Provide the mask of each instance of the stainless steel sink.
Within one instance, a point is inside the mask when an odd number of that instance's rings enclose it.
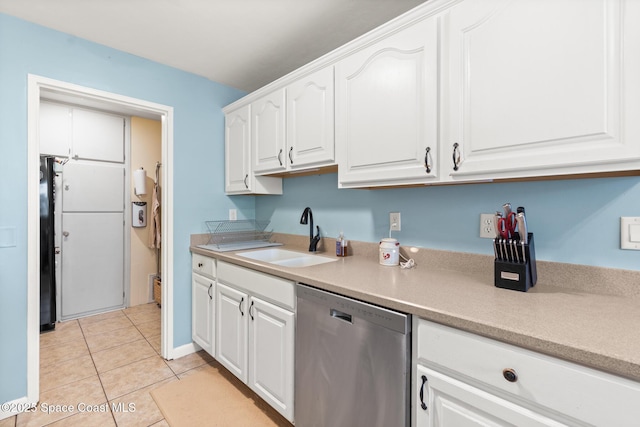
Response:
[[[319,255],[299,252],[276,248],[267,249],[237,253],[236,255],[255,260],[288,267],[305,267],[337,261],[337,258],[327,257]]]

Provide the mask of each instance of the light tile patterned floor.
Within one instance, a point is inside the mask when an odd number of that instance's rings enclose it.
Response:
[[[160,355],[160,309],[153,303],[56,324],[55,331],[40,334],[40,405],[36,411],[22,414],[0,421],[0,427],[80,426],[84,427],[99,426],[150,426],[159,427],[168,426],[151,396],[150,391],[196,370],[210,368],[209,363],[214,363],[212,358],[203,351],[170,361],[164,360]],[[64,410],[62,405],[74,406],[74,411]]]

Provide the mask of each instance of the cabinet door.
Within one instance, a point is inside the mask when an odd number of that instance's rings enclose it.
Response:
[[[225,120],[225,191],[228,193],[250,193],[252,189],[252,184],[250,164],[250,106],[248,105],[226,115]]]
[[[297,169],[306,167],[310,165],[325,165],[334,163],[335,159],[334,128],[334,72],[332,66],[320,70],[289,85],[287,89],[287,156],[285,160],[289,169]]]
[[[124,162],[124,134],[125,130],[124,125],[125,122],[123,117],[75,108],[73,110],[73,140],[72,153],[74,157],[82,159],[87,159],[121,163]]]
[[[416,427],[444,427],[453,426],[460,427],[515,426],[523,427],[530,426],[560,426],[564,425],[542,415],[462,382],[420,365],[417,366],[417,380],[414,388],[418,396],[416,400]]]
[[[248,379],[247,372],[247,318],[248,298],[247,294],[218,282],[216,288],[216,359],[242,381],[246,383]]]
[[[71,136],[72,132],[71,112],[71,108],[67,106],[41,102],[40,107],[39,125],[40,125],[39,135],[40,143],[40,153],[45,154],[63,157],[69,157],[71,154]]]
[[[339,176],[339,186],[346,187],[404,184],[429,182],[436,178],[438,166],[432,163],[437,157],[438,146],[437,121],[438,91],[437,56],[438,31],[436,18],[431,17],[391,35],[376,43],[355,53],[336,64],[336,144],[338,148]]]
[[[63,208],[64,212],[124,212],[124,191],[125,181],[124,168],[122,164],[104,163],[85,163],[73,161],[64,165],[62,192]]]
[[[249,311],[250,318],[249,337],[249,385],[253,390],[286,418],[293,422],[294,376],[294,314],[288,311],[252,296]]]
[[[573,0],[531,1],[488,0],[463,2],[451,8],[444,26],[444,75],[449,76],[448,84],[443,87],[443,98],[449,102],[443,116],[442,165],[448,165],[443,179],[458,180],[476,177],[503,178],[587,172],[616,169],[615,163],[626,162],[628,170],[640,157],[637,118],[640,112],[637,80],[638,42],[624,36],[633,31],[622,23],[625,1],[597,0],[584,2]],[[460,158],[457,170],[453,168],[454,158]],[[459,144],[459,151],[454,154],[453,143]]]
[[[251,104],[251,122],[253,158],[254,159],[253,168],[254,173],[269,172],[281,170],[286,170],[285,157],[288,153],[285,152],[286,139],[285,136],[285,89],[280,89],[259,99]]]
[[[213,337],[214,328],[215,286],[214,280],[196,274],[192,274],[192,339],[208,353],[215,357],[215,353]]]

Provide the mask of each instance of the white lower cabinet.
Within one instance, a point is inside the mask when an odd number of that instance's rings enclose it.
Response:
[[[294,358],[294,326],[295,316],[293,312],[281,308],[255,297],[251,297],[249,308],[249,344],[248,348],[249,360],[249,386],[260,396],[288,419],[293,421],[293,388],[294,380],[293,376]]]
[[[214,330],[215,284],[214,280],[194,273],[192,276],[192,339],[206,351],[211,355],[215,354],[214,348],[213,331]]]
[[[216,359],[241,380],[246,383],[248,379],[247,372],[247,332],[248,324],[245,319],[246,303],[249,295],[218,282],[216,300],[217,298],[217,348]]]
[[[215,296],[216,292],[215,267],[215,260],[198,254],[192,254],[192,340],[208,353],[215,357],[215,341],[214,337],[215,329]]]
[[[459,426],[637,426],[640,418],[640,383],[514,346],[417,318],[414,321],[414,411],[415,427]]]
[[[219,262],[216,301],[216,359],[288,420],[293,422],[294,406],[294,349],[295,293],[294,282],[223,262]]]
[[[416,426],[448,426],[463,427],[511,425],[516,426],[559,426],[564,425],[542,415],[463,382],[418,364],[417,369],[417,392],[419,396]]]

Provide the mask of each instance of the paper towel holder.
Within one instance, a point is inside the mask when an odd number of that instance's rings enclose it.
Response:
[[[146,171],[142,167],[134,172],[134,194],[137,196],[142,196],[146,194]]]

